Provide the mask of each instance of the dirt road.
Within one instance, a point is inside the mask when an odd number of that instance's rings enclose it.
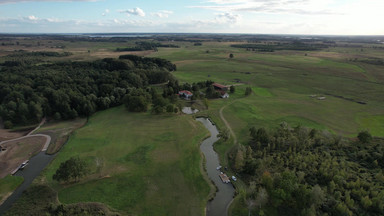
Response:
[[[220,117],[228,129],[229,131],[231,136],[232,136],[234,141],[234,145],[238,144],[237,143],[237,138],[230,125],[224,117],[223,114],[224,107],[225,108],[230,105],[237,101],[237,100],[234,101],[222,107],[219,111]]]

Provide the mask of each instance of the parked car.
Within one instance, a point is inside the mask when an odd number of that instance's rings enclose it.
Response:
[[[232,180],[235,181],[237,181],[237,178],[234,176],[232,176]]]

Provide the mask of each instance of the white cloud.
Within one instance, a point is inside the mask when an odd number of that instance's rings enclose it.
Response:
[[[28,15],[27,19],[33,21],[39,20],[39,18],[38,18],[33,15],[29,16]]]
[[[109,9],[105,9],[105,10],[102,14],[102,16],[106,16],[110,11]]]
[[[224,12],[226,13],[221,13],[217,14],[216,19],[217,21],[227,23],[235,24],[239,22],[241,18],[241,16],[237,14],[234,14],[230,12]]]
[[[152,16],[155,16],[161,18],[168,18],[169,16],[169,15],[173,14],[173,11],[172,11],[163,10],[159,11],[155,13],[151,13]]]
[[[122,13],[126,13],[128,15],[134,15],[143,17],[145,16],[145,12],[140,8],[136,7],[138,8],[136,8],[125,10],[121,10],[118,12]]]
[[[263,13],[285,13],[307,15],[320,15],[339,14],[338,12],[334,11],[332,7],[330,7],[334,2],[335,0],[274,0],[210,0],[205,2],[209,5],[190,6],[190,8],[199,8],[220,11],[256,12]]]
[[[16,3],[29,2],[91,2],[100,1],[98,0],[0,0],[0,4]]]

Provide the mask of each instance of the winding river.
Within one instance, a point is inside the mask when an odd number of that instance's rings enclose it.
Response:
[[[22,194],[39,174],[53,159],[55,155],[49,155],[44,152],[46,151],[43,151],[33,157],[29,160],[29,164],[22,170],[18,171],[15,175],[18,176],[22,176],[24,179],[23,183],[14,191],[12,195],[8,197],[6,201],[0,206],[0,215],[3,215],[12,205]]]
[[[201,122],[210,132],[211,136],[203,141],[200,148],[203,153],[205,157],[206,163],[206,170],[209,177],[214,183],[217,187],[218,190],[213,200],[208,202],[207,207],[207,216],[227,216],[227,209],[233,198],[235,190],[232,184],[230,183],[227,184],[222,182],[219,176],[220,171],[216,169],[220,165],[219,160],[217,153],[213,150],[213,144],[218,140],[217,136],[219,133],[216,127],[209,119],[205,118],[197,118],[197,121]]]
[[[207,207],[207,216],[227,216],[227,209],[233,198],[235,191],[231,183],[223,183],[219,177],[220,171],[216,169],[220,165],[218,156],[213,148],[213,144],[218,140],[217,136],[219,133],[215,125],[206,118],[197,118],[197,121],[201,122],[210,132],[211,136],[203,141],[200,146],[200,148],[205,157],[207,174],[217,187],[218,190],[215,195],[214,199],[208,202]],[[43,151],[31,158],[28,166],[24,170],[18,171],[15,175],[24,177],[24,181],[4,203],[0,207],[0,215],[4,214],[21,195],[46,166],[53,160],[55,155],[47,155]]]

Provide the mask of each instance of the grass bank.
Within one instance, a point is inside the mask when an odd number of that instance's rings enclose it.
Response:
[[[128,113],[123,106],[97,113],[89,119],[87,125],[75,132],[53,163],[45,171],[43,180],[58,193],[59,200],[63,203],[68,204],[82,202],[101,202],[125,214],[150,215],[199,215],[203,214],[210,188],[204,179],[200,169],[201,160],[199,149],[200,142],[207,135],[207,131],[190,116],[182,115],[152,115],[148,113]],[[76,184],[60,184],[52,180],[52,176],[60,163],[66,160],[72,156],[79,156],[86,159],[90,165],[92,172],[87,178]]]

